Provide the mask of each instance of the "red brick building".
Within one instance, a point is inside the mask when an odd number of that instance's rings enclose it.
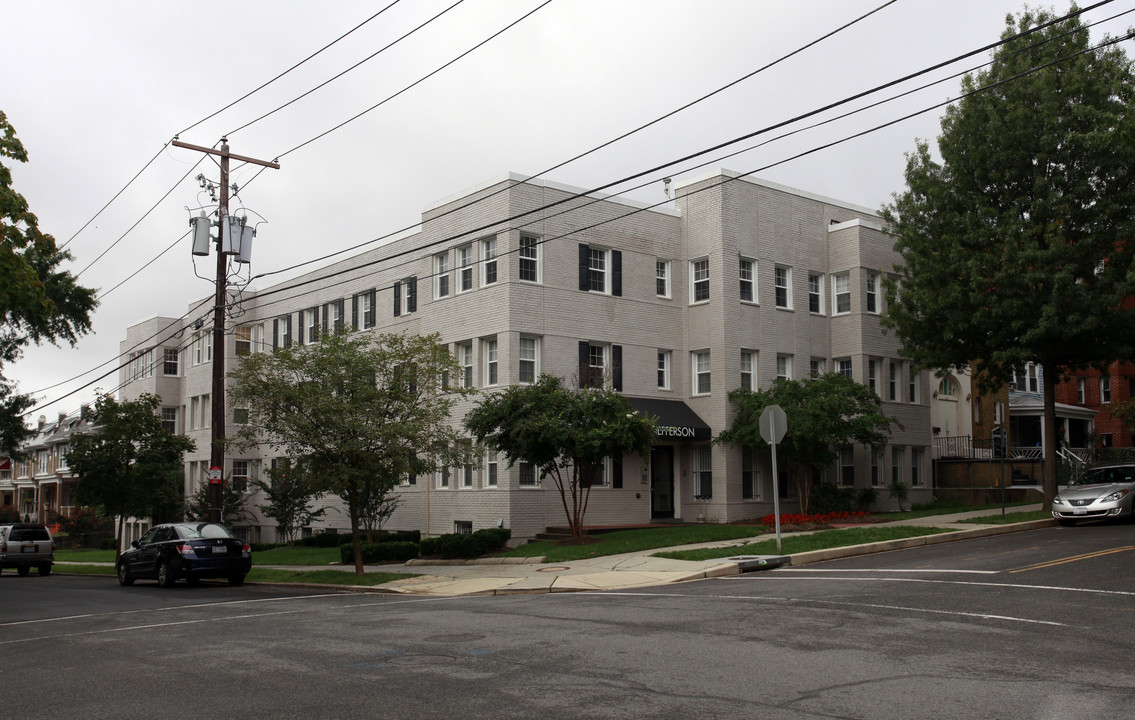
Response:
[[[1129,400],[1135,395],[1135,364],[1128,362],[1117,362],[1110,366],[1106,374],[1094,369],[1088,369],[1077,372],[1056,386],[1056,402],[1096,410],[1097,414],[1094,421],[1094,447],[1133,447],[1132,432],[1118,419],[1112,416],[1110,410],[1115,404]]]

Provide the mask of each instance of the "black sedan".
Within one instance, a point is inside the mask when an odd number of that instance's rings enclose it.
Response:
[[[183,578],[190,584],[196,584],[200,578],[226,578],[231,585],[241,585],[251,567],[251,548],[247,543],[236,537],[225,527],[219,524],[200,522],[187,522],[158,525],[152,528],[139,539],[132,542],[130,548],[122,553],[117,563],[117,574],[120,584],[127,586],[142,578],[155,579],[161,587],[171,587],[179,578]]]

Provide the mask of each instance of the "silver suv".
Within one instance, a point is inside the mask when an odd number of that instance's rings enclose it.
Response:
[[[6,568],[16,568],[20,576],[28,575],[32,567],[36,567],[40,575],[49,575],[53,566],[55,545],[50,532],[44,524],[20,523],[0,526],[0,573]]]

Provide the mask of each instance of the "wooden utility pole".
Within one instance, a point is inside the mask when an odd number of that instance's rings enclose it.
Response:
[[[229,192],[229,160],[234,159],[243,162],[279,169],[279,164],[229,153],[227,138],[222,138],[220,150],[182,142],[176,139],[170,141],[173,146],[220,156],[220,193],[218,213],[219,229],[217,236],[217,262],[213,330],[211,444],[209,479],[209,522],[223,523],[223,491],[224,445],[226,424],[225,383],[225,320],[228,258],[222,247],[228,214]]]

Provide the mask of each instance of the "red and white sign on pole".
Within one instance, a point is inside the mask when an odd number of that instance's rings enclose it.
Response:
[[[779,494],[776,446],[783,438],[787,430],[786,416],[782,408],[778,405],[770,405],[763,410],[759,419],[759,428],[762,439],[769,443],[771,447],[774,511],[777,552],[781,553],[781,537],[779,503]]]
[[[210,485],[219,485],[222,481],[222,468],[214,466],[209,468],[208,477],[208,481]]]

